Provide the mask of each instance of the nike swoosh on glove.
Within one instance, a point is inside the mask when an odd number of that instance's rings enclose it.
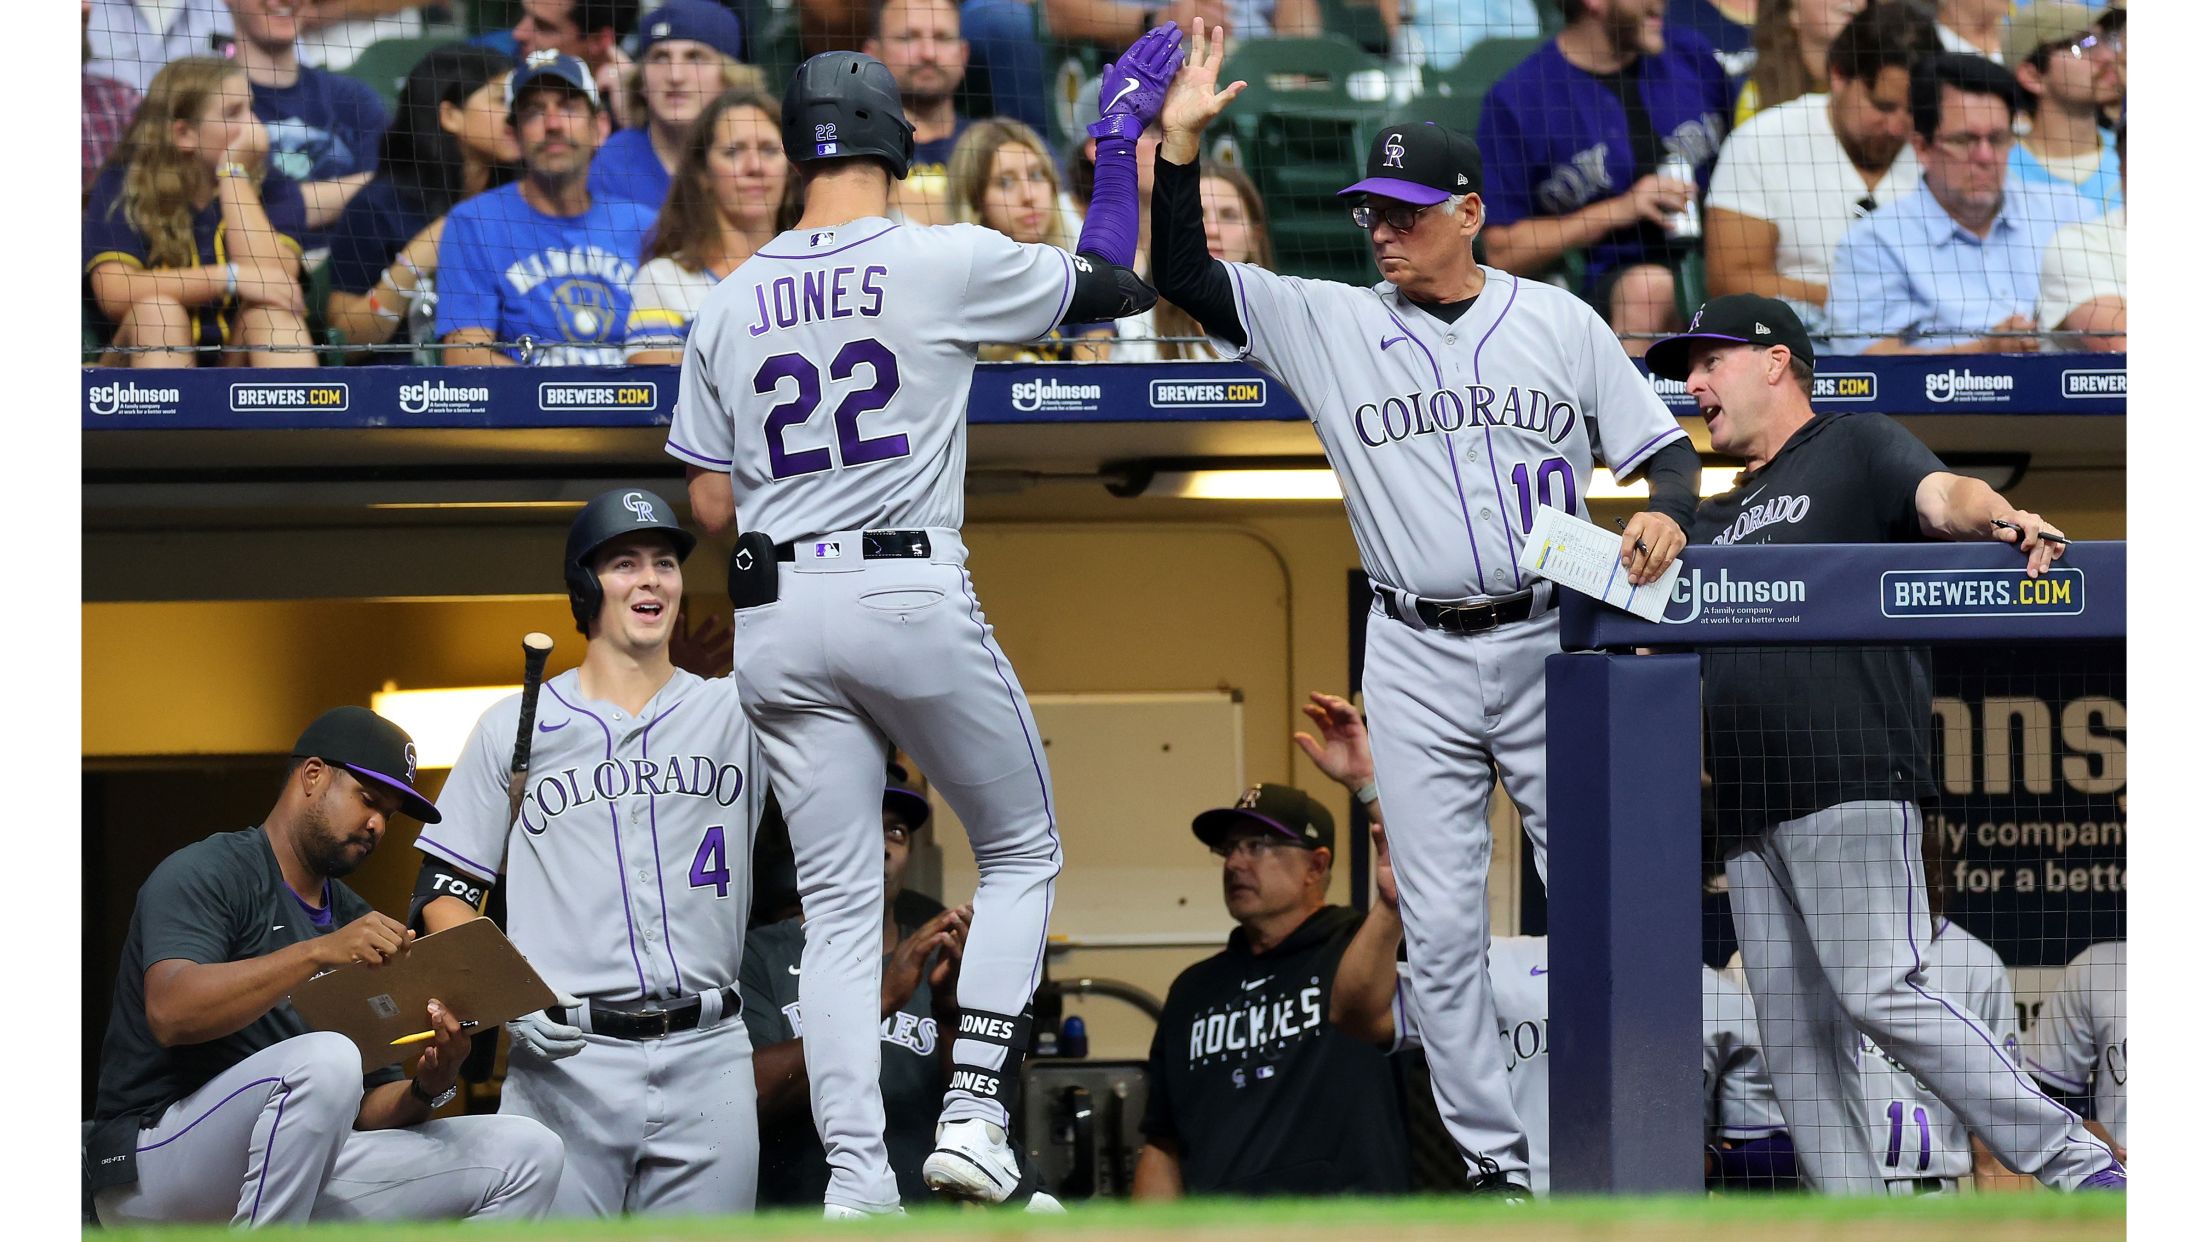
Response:
[[[534,1011],[505,1023],[506,1029],[515,1048],[527,1048],[536,1055],[546,1060],[556,1060],[575,1055],[585,1047],[586,1041],[579,1027],[555,1022],[545,1011]],[[557,1006],[572,1011],[582,1003],[575,998],[561,994],[556,997]]]
[[[1158,116],[1171,81],[1184,59],[1183,36],[1176,22],[1168,21],[1142,34],[1116,62],[1105,65],[1097,83],[1100,119],[1087,128],[1091,136],[1134,138]]]

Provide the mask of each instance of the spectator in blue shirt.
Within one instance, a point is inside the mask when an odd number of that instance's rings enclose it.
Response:
[[[1680,330],[1672,266],[1698,243],[1668,238],[1665,228],[1705,187],[1725,133],[1732,98],[1723,69],[1700,36],[1664,25],[1665,0],[1564,0],[1564,31],[1497,82],[1486,97],[1476,135],[1486,173],[1486,249],[1492,265],[1524,275],[1539,273],[1570,251],[1586,250],[1586,285],[1580,290],[1624,337],[1629,354],[1643,352],[1649,335]],[[1694,180],[1659,174],[1677,159],[1694,169]]]
[[[640,67],[630,76],[628,116],[644,118],[640,126],[615,131],[593,160],[590,183],[593,196],[624,198],[656,207],[664,202],[692,125],[709,104],[727,90],[762,90],[763,80],[757,68],[742,64],[743,32],[737,16],[713,0],[670,0],[641,23]]]
[[[268,131],[252,114],[249,84],[233,63],[212,57],[184,57],[169,63],[154,78],[122,142],[91,188],[83,222],[84,272],[95,325],[114,347],[100,361],[111,366],[186,367],[200,365],[314,366],[313,352],[283,352],[309,346],[298,276],[303,210],[297,186],[266,168]]]
[[[548,50],[533,53],[508,81],[508,109],[525,170],[519,181],[459,203],[447,215],[440,249],[437,330],[447,347],[445,362],[459,365],[620,364],[637,256],[654,220],[654,209],[623,200],[593,199],[588,186],[589,166],[605,132],[605,117],[589,68],[576,58]]]
[[[2112,39],[2092,32],[2094,14],[2083,4],[2042,0],[2013,17],[2005,37],[2005,61],[2016,74],[2031,127],[2011,151],[2010,170],[2022,184],[2083,197],[2091,213],[2098,216],[2123,204],[2122,181],[2113,133],[2100,128],[2101,111],[2122,99],[2123,86]]]
[[[1918,62],[1911,74],[1912,143],[1923,172],[1919,189],[1872,214],[1845,235],[1835,254],[1827,311],[1840,353],[1970,353],[2034,351],[2040,346],[2034,332],[2043,251],[2060,227],[2092,216],[2079,197],[2023,185],[2007,173],[2019,88],[2007,70],[1981,57],[1943,52]]]
[[[324,230],[334,223],[354,194],[373,178],[381,134],[389,121],[383,103],[371,87],[344,76],[304,65],[299,59],[297,42],[306,6],[287,0],[227,0],[237,35],[235,58],[251,83],[254,113],[269,130],[269,167],[299,185],[306,203],[308,236],[302,240],[312,258],[329,245]]]
[[[1455,67],[1474,44],[1490,38],[1533,38],[1543,33],[1535,0],[1417,0],[1400,20],[1397,35],[1399,51],[1435,70],[1444,72]]]

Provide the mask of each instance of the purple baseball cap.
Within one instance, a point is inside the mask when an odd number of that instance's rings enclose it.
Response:
[[[1695,340],[1723,341],[1765,348],[1777,345],[1787,346],[1794,356],[1814,364],[1816,354],[1807,331],[1796,312],[1783,301],[1753,294],[1734,294],[1709,300],[1696,312],[1686,332],[1657,342],[1649,348],[1644,358],[1650,372],[1665,379],[1685,381],[1689,367],[1689,348]]]
[[[1425,207],[1440,203],[1456,194],[1479,194],[1481,186],[1481,160],[1474,141],[1433,122],[1409,122],[1385,127],[1377,133],[1367,159],[1365,178],[1338,192],[1338,197],[1374,194]]]
[[[375,783],[399,796],[402,810],[426,824],[440,823],[442,814],[416,787],[417,767],[415,743],[403,728],[367,708],[349,705],[331,709],[312,722],[299,736],[292,753],[292,758],[314,758],[344,769],[362,781]]]

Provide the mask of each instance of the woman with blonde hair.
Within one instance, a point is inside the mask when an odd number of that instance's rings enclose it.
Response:
[[[251,91],[243,71],[228,60],[185,56],[164,66],[150,84],[136,116],[90,191],[82,232],[88,304],[108,344],[102,364],[147,367],[194,367],[205,348],[219,365],[246,361],[255,366],[315,366],[298,279],[306,209],[298,185],[265,168],[268,132],[251,111]]]
[[[1754,64],[1737,100],[1733,124],[1737,127],[1758,112],[1809,94],[1822,94],[1828,91],[1827,65],[1830,49],[1849,20],[1866,7],[1866,0],[1761,0],[1753,28]]]
[[[1248,263],[1271,270],[1276,260],[1261,196],[1248,175],[1235,166],[1214,163],[1206,166],[1200,178],[1201,211],[1209,255],[1224,262]],[[1186,311],[1162,299],[1154,307],[1159,356],[1163,359],[1215,360],[1222,357],[1208,340],[1177,341],[1170,338],[1204,338],[1204,329]]]
[[[1030,126],[1005,117],[971,123],[956,142],[945,168],[945,204],[950,220],[990,228],[1021,243],[1046,244],[1071,251],[1074,231],[1062,201],[1060,176],[1044,141]],[[982,346],[981,360],[1099,361],[1106,356],[1102,345],[1073,344],[1063,329],[1054,329],[1048,337],[1034,342]],[[1108,324],[1070,335],[1109,339],[1113,334]]]
[[[684,143],[669,190],[631,286],[631,311],[627,326],[627,360],[633,364],[679,364],[687,333],[707,292],[763,244],[795,221],[794,185],[781,139],[779,105],[759,91],[737,90],[723,93],[701,112]]]

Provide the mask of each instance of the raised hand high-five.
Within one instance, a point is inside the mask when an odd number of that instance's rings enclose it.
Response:
[[[1115,137],[1133,140],[1159,115],[1160,106],[1181,62],[1183,34],[1176,24],[1170,21],[1146,31],[1114,62],[1105,64],[1097,82],[1099,120],[1088,127],[1089,135],[1099,138]]]
[[[1196,17],[1186,48],[1186,59],[1166,95],[1158,118],[1164,130],[1160,156],[1176,164],[1192,164],[1199,158],[1201,133],[1247,85],[1238,80],[1221,89],[1216,84],[1225,53],[1225,29],[1214,25],[1207,33],[1204,21]]]

